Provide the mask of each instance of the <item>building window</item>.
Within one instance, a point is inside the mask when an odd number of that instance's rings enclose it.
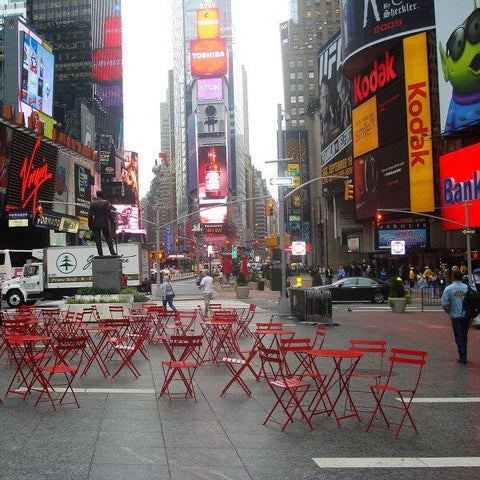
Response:
[[[297,87],[299,92],[302,92],[304,89],[304,85],[302,84],[298,84],[298,85]]]
[[[295,92],[296,90],[296,85],[294,84],[290,84],[290,92]]]
[[[309,59],[308,62],[308,66],[309,68],[313,68],[314,64],[314,60],[313,59]]]
[[[299,71],[298,73],[297,71],[297,77],[299,80],[303,80],[303,72]]]
[[[296,78],[296,74],[295,72],[291,72],[289,75],[290,80],[294,80]]]
[[[291,69],[295,68],[295,61],[289,61],[289,68]]]
[[[303,68],[303,61],[301,60],[297,60],[297,68]]]
[[[297,108],[295,107],[291,108],[290,111],[291,115],[296,115],[297,113]]]
[[[293,127],[297,127],[297,120],[291,120],[291,126]]]
[[[311,18],[312,16],[312,12],[310,11],[306,11],[305,14],[306,18]]]
[[[304,97],[303,95],[299,95],[298,98],[298,103],[303,103],[304,101]]]
[[[309,83],[309,90],[310,92],[314,91],[315,87],[313,83]]]
[[[308,76],[309,79],[314,79],[315,77],[315,76],[313,71],[309,71]]]
[[[296,96],[290,96],[290,102],[291,104],[295,104],[297,100]]]
[[[303,107],[299,107],[301,108],[298,108],[298,114],[300,115],[304,115],[305,113],[305,109]]]
[[[305,121],[304,119],[300,119],[299,122],[299,126],[305,126]]]

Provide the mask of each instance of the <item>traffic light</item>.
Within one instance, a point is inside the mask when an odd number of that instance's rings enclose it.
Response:
[[[44,216],[43,206],[41,204],[37,204],[36,210],[36,214],[37,218],[38,218],[42,219]]]
[[[349,200],[353,200],[354,198],[354,184],[352,183],[347,183],[346,182],[345,187],[344,199],[348,201]]]
[[[236,259],[237,257],[237,245],[232,245],[232,259]]]
[[[381,212],[377,212],[376,217],[376,221],[377,227],[382,223],[383,219],[383,214]]]
[[[270,200],[266,202],[266,215],[268,216],[272,216],[274,212],[274,202]]]

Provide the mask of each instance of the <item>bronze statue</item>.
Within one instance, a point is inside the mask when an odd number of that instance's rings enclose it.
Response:
[[[115,217],[112,206],[104,197],[101,191],[96,191],[97,199],[91,203],[89,210],[88,222],[89,228],[93,233],[95,240],[98,253],[99,256],[103,256],[102,243],[102,234],[106,241],[111,255],[117,255],[114,248],[111,236],[111,228],[115,233]]]

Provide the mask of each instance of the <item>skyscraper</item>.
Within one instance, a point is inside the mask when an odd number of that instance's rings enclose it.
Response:
[[[0,29],[3,25],[5,16],[14,15],[21,15],[25,17],[26,9],[26,0],[19,1],[15,0],[0,0]]]
[[[54,109],[54,118],[63,124],[66,133],[81,141],[82,121],[81,105],[85,104],[94,115],[97,132],[113,135],[117,147],[121,147],[123,132],[122,60],[121,49],[121,0],[58,0],[54,2],[47,0],[26,0],[27,20],[31,26],[53,45],[53,52],[55,56],[55,79],[56,85]]]

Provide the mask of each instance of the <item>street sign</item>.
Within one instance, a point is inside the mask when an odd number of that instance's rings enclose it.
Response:
[[[275,186],[289,186],[293,185],[293,177],[278,177],[274,178],[270,178],[270,185]]]
[[[475,234],[475,230],[471,229],[464,229],[463,232],[463,234],[468,235],[473,235]]]
[[[391,254],[394,255],[405,255],[406,251],[405,245],[405,241],[403,240],[393,240],[395,241],[391,241]]]

